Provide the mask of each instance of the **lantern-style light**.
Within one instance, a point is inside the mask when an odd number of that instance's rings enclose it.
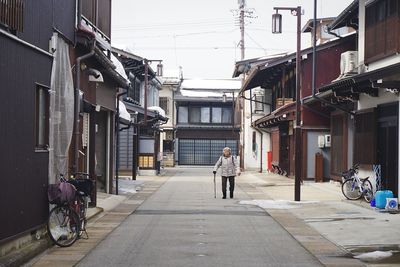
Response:
[[[275,34],[282,33],[282,15],[278,13],[278,9],[275,14],[272,15],[272,33]]]
[[[163,76],[163,63],[162,65],[161,60],[157,65],[157,76]]]

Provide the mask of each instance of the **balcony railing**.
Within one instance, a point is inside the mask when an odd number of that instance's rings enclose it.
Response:
[[[22,0],[0,0],[0,23],[5,25],[14,31],[23,32],[23,22],[24,22],[23,18],[24,4]]]

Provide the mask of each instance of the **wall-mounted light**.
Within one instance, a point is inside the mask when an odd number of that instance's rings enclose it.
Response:
[[[223,93],[222,97],[222,101],[224,104],[227,100],[227,97],[225,93]]]

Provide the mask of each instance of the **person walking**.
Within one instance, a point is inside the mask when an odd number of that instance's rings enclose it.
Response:
[[[228,179],[229,181],[230,198],[233,198],[233,196],[235,185],[235,176],[241,174],[240,169],[240,167],[237,162],[236,157],[232,156],[230,147],[225,147],[223,150],[223,154],[218,160],[215,165],[213,171],[214,176],[219,168],[221,167],[222,187],[223,199],[226,199],[227,181]]]

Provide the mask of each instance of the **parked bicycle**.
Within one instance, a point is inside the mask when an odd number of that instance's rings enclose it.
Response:
[[[60,247],[66,247],[70,246],[79,238],[88,238],[88,235],[86,231],[86,225],[87,221],[86,216],[86,212],[88,205],[88,198],[90,195],[93,185],[92,181],[88,179],[88,174],[84,173],[76,173],[75,178],[67,180],[60,174],[60,183],[49,186],[48,192],[49,202],[56,205],[50,211],[47,223],[47,230],[52,241]],[[86,179],[82,179],[82,177],[86,177]],[[86,237],[82,237],[84,233]]]
[[[359,165],[357,164],[348,170],[342,173],[342,192],[345,197],[350,200],[357,200],[363,197],[369,204],[373,198],[373,188],[371,182],[369,181],[369,177],[364,178],[360,178],[358,175]]]

